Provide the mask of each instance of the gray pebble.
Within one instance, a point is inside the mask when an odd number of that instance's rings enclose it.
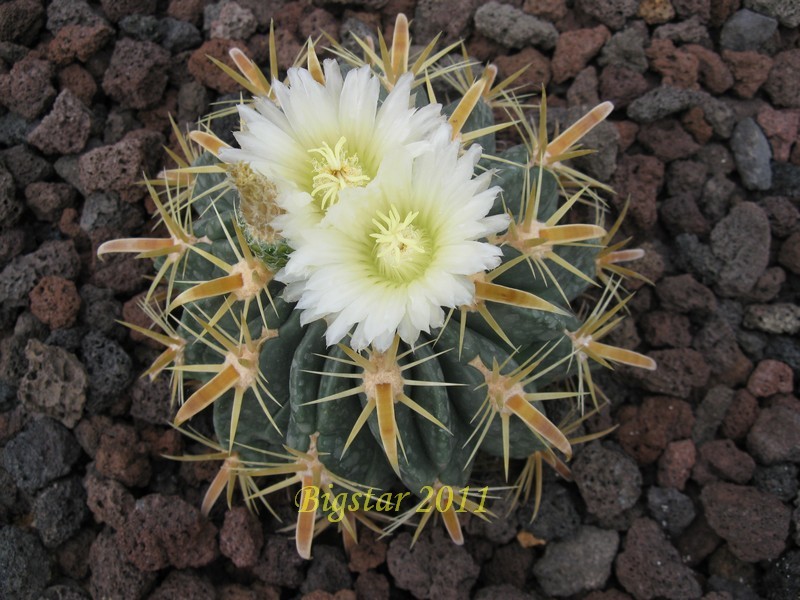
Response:
[[[493,1],[485,4],[476,11],[474,19],[476,29],[483,35],[509,48],[520,48],[531,45],[547,49],[554,48],[558,36],[558,32],[553,24],[537,18],[507,4],[501,4]]]
[[[720,37],[720,44],[723,48],[736,51],[759,50],[763,44],[769,40],[776,31],[778,26],[777,20],[743,8],[737,12],[724,23]]]
[[[731,145],[738,171],[746,188],[752,190],[769,190],[772,185],[772,172],[770,163],[771,151],[769,142],[761,129],[751,117],[739,122],[734,129],[731,141]]]

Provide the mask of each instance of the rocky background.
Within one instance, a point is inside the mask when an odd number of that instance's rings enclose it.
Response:
[[[221,0],[0,0],[0,583],[0,598],[233,599],[523,598],[796,600],[800,594],[798,463],[800,459],[800,402],[797,395],[800,266],[800,4],[795,0],[517,0],[498,3],[472,0]],[[463,38],[472,58],[495,61],[503,76],[531,64],[522,80],[529,92],[547,86],[551,122],[565,125],[602,99],[614,101],[617,110],[586,142],[600,151],[581,166],[616,189],[615,208],[631,197],[626,233],[649,252],[637,267],[656,284],[641,286],[615,342],[650,354],[660,365],[656,373],[623,372],[601,380],[614,405],[589,425],[594,430],[621,423],[609,437],[580,449],[573,463],[574,484],[548,476],[541,515],[530,525],[530,506],[489,526],[471,522],[465,547],[452,546],[440,527],[430,527],[411,551],[408,532],[380,541],[368,535],[348,559],[334,533],[316,540],[313,562],[302,562],[273,518],[217,507],[206,520],[197,507],[218,463],[177,463],[162,456],[204,451],[169,428],[167,383],[137,378],[158,350],[117,322],[147,323],[137,307],[151,264],[128,257],[94,258],[99,242],[148,232],[151,207],[138,180],[158,171],[165,158],[161,145],[174,145],[167,115],[188,126],[220,99],[237,98],[240,90],[206,59],[238,46],[264,65],[270,20],[276,21],[280,67],[290,66],[304,39],[323,30],[347,44],[352,31],[364,37],[380,26],[388,36],[399,11],[413,17],[412,30],[419,44],[443,29],[445,42]],[[237,123],[220,119],[215,126],[221,135]],[[277,508],[290,517],[287,498]]]

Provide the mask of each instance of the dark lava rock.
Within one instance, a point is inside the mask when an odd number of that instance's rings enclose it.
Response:
[[[277,534],[267,536],[260,559],[252,569],[253,574],[262,581],[268,584],[283,587],[298,588],[304,580],[304,573],[307,562],[298,555],[294,541],[283,535]]]
[[[313,549],[313,559],[309,566],[305,580],[301,586],[301,592],[308,593],[318,590],[334,593],[343,589],[350,589],[352,585],[352,580],[344,552],[338,547],[316,544]]]
[[[793,550],[782,557],[768,568],[761,583],[761,592],[766,600],[794,600],[800,596],[800,550]]]
[[[121,391],[125,390],[131,380],[132,372],[132,363],[131,359],[118,343],[97,332],[90,332],[82,341],[82,356],[89,378],[89,410],[96,412],[101,412],[118,400]]]
[[[800,81],[796,75],[800,69],[800,49],[792,49],[781,52],[774,57],[774,63],[764,88],[774,103],[778,106],[793,108],[800,108]]]
[[[761,491],[775,496],[785,502],[789,502],[796,497],[800,486],[800,482],[798,479],[798,466],[788,463],[782,463],[769,466],[757,466],[753,478],[754,485]]]
[[[127,38],[117,42],[112,58],[103,80],[103,90],[123,107],[141,109],[154,105],[161,99],[168,80],[167,69],[170,57],[168,52],[152,42],[138,42]]]
[[[772,184],[771,157],[771,150],[769,142],[761,129],[751,117],[738,122],[731,138],[731,144],[738,171],[746,188],[752,190],[769,190]]]
[[[412,536],[408,533],[403,533],[395,537],[390,544],[387,556],[387,563],[389,571],[399,588],[410,591],[415,597],[425,599],[457,599],[467,597],[481,570],[462,546],[454,546],[442,527],[436,527],[425,531],[412,548],[411,544]],[[447,561],[440,561],[441,556],[447,556]]]
[[[82,364],[74,355],[60,348],[43,344],[35,339],[30,339],[26,347],[25,352],[28,367],[25,374],[20,381],[18,396],[24,407],[31,412],[44,414],[58,420],[71,430],[81,418],[86,400],[87,376]]]
[[[640,407],[629,407],[626,413],[620,415],[620,426],[617,432],[617,438],[623,449],[641,465],[654,463],[670,442],[690,437],[694,421],[691,406],[685,401],[667,397],[647,397]]]
[[[624,588],[638,600],[649,600],[655,598],[666,598],[672,600],[698,599],[702,594],[701,588],[692,571],[682,563],[680,555],[665,537],[658,525],[650,519],[641,518],[634,521],[626,536],[623,551],[617,558],[615,571],[617,578]]]
[[[51,222],[58,221],[64,208],[74,206],[77,195],[76,190],[70,185],[63,183],[34,182],[25,187],[26,202],[38,219]]]
[[[227,556],[239,568],[252,567],[258,560],[264,541],[264,536],[260,521],[257,516],[245,507],[235,507],[226,513],[223,526],[220,532],[220,549],[223,555]]]
[[[4,466],[21,490],[31,493],[42,488],[52,481],[67,474],[80,455],[81,451],[80,447],[71,432],[56,421],[45,417],[31,422],[6,445],[3,454]]]
[[[758,50],[770,39],[777,29],[779,23],[774,19],[749,10],[743,9],[734,14],[723,26],[720,38],[720,43],[723,48],[737,51],[752,50]]]
[[[534,561],[533,550],[524,547],[515,540],[507,545],[496,547],[490,560],[484,564],[481,573],[482,579],[485,583],[498,585],[509,584],[519,589],[524,588],[532,565]]]
[[[736,557],[746,562],[754,562],[776,558],[783,552],[789,533],[789,526],[791,515],[790,509],[774,496],[762,492],[752,487],[719,482],[710,484],[704,487],[701,493],[701,500],[709,523],[716,533],[726,540],[731,550]]]
[[[46,548],[55,548],[71,537],[79,530],[84,519],[88,513],[86,502],[86,494],[78,478],[72,477],[55,482],[40,492],[33,505],[34,524]]]
[[[117,543],[117,539],[112,530],[104,529],[97,537],[91,547],[89,557],[91,576],[89,583],[89,588],[93,598],[118,598],[122,600],[139,600],[151,589],[157,577],[157,573],[143,572],[127,561],[124,557]]]
[[[647,498],[648,508],[652,516],[670,536],[678,536],[694,520],[696,513],[692,501],[688,496],[673,488],[665,488],[653,486],[648,491]]]
[[[576,459],[572,467],[573,476],[589,512],[603,519],[611,518],[634,506],[641,493],[642,478],[636,463],[625,454],[605,447],[596,441],[583,449]]]
[[[736,205],[724,219],[717,224],[711,234],[711,250],[721,266],[716,277],[717,287],[722,295],[735,297],[750,292],[768,265],[771,236],[768,216],[757,204],[750,202],[743,202]]]
[[[176,568],[199,567],[209,564],[217,557],[218,551],[216,538],[217,530],[195,507],[179,497],[151,494],[137,501],[135,508],[129,515],[123,527],[118,531],[117,538],[123,556],[143,571],[156,571],[171,565]]]
[[[89,594],[73,582],[69,584],[61,584],[49,587],[42,593],[38,600],[90,600]]]
[[[95,458],[97,470],[101,475],[115,479],[130,487],[140,487],[146,485],[150,479],[151,471],[146,445],[140,441],[135,429],[131,426],[123,424],[116,424],[101,431]]]
[[[747,453],[740,451],[731,440],[712,440],[702,445],[699,450],[700,454],[700,460],[696,466],[694,478],[702,483],[713,480],[716,476],[735,483],[745,484],[751,479],[756,466],[754,461]]]
[[[115,529],[121,528],[124,524],[128,514],[133,510],[135,503],[133,495],[120,483],[112,479],[100,476],[94,469],[88,469],[83,481],[86,492],[86,503],[94,518],[97,523],[107,523]]]
[[[693,389],[705,386],[710,376],[710,369],[702,354],[694,350],[686,348],[657,350],[647,353],[658,365],[656,371],[638,372],[644,370],[638,369],[630,374],[642,388],[652,392],[674,396],[680,398],[688,398],[691,394]]]
[[[747,448],[760,463],[768,465],[783,462],[791,462],[800,463],[800,412],[784,406],[775,406],[760,411],[756,421],[750,430],[747,439]]]
[[[474,19],[476,30],[483,35],[509,48],[521,48],[528,45],[532,45],[547,49],[551,48],[555,45],[558,38],[558,32],[554,25],[531,15],[527,14],[512,6],[493,1],[485,3],[476,11]]]
[[[33,44],[43,24],[44,11],[41,0],[14,0],[0,5],[0,42],[12,42],[27,45]]]
[[[160,585],[148,598],[148,600],[179,600],[191,598],[193,600],[216,600],[218,596],[214,587],[208,579],[195,572],[189,571],[171,571]]]
[[[555,482],[548,482],[536,518],[531,521],[532,507],[527,505],[520,510],[520,524],[538,538],[549,541],[564,538],[573,534],[578,528],[580,524],[580,516],[576,507],[576,503],[569,489],[561,483]]]
[[[548,596],[570,596],[584,591],[602,589],[610,576],[612,563],[616,555],[620,536],[614,531],[605,530],[590,526],[582,526],[572,537],[547,544],[544,556],[537,561],[533,569],[533,573]],[[575,564],[580,564],[582,568],[575,570]]]
[[[25,531],[17,527],[8,525],[0,528],[0,582],[0,597],[11,599],[28,600],[35,600],[39,598],[39,594],[46,588],[52,576],[51,561],[46,551],[33,533]]]
[[[29,142],[45,154],[74,154],[83,150],[90,135],[91,121],[91,113],[80,100],[68,89],[61,92],[55,101],[51,111],[31,133],[28,137]]]
[[[56,95],[56,91],[51,82],[54,75],[54,68],[49,62],[29,56],[15,63],[9,73],[0,75],[0,97],[3,105],[28,120],[33,120],[43,112],[51,103]]]
[[[577,3],[581,11],[595,18],[602,23],[615,30],[622,28],[628,18],[633,17],[636,13],[639,4],[634,0],[581,0]]]

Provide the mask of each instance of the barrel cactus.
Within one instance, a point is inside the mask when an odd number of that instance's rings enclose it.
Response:
[[[320,63],[312,41],[282,82],[273,59],[269,77],[238,49],[231,51],[232,66],[218,64],[252,95],[223,113],[240,115],[235,146],[212,134],[212,115],[185,138],[177,131],[182,153],[170,153],[178,165],[146,183],[167,237],[117,240],[102,245],[97,253],[132,252],[154,261],[156,274],[143,306],[154,322],[153,328],[131,327],[166,346],[146,375],[171,377],[176,427],[209,447],[209,453],[184,459],[219,459],[222,467],[204,497],[206,513],[226,489],[229,505],[237,486],[247,505],[269,507],[270,494],[290,488],[297,490],[296,545],[301,557],[310,558],[313,535],[333,522],[341,528],[347,545],[356,541],[359,525],[391,531],[406,524],[416,525],[416,536],[430,520],[441,520],[454,543],[464,543],[459,512],[490,519],[493,490],[471,477],[476,456],[493,457],[515,500],[537,488],[537,472],[546,461],[565,474],[581,418],[603,401],[592,379],[593,369],[618,363],[651,369],[655,366],[648,357],[600,341],[624,318],[627,296],[620,282],[634,273],[621,264],[643,254],[613,241],[619,222],[607,228],[602,185],[568,165],[586,151],[577,146],[581,137],[612,111],[603,103],[556,137],[548,139],[544,100],[535,126],[512,89],[516,75],[498,83],[493,65],[481,69],[449,47],[436,51],[435,40],[411,60],[407,19],[399,16],[390,45],[358,39],[363,56],[333,45],[334,58]],[[216,440],[206,439],[189,426],[191,417],[211,410]],[[499,151],[495,136],[507,129],[523,143]],[[555,403],[567,403],[568,421],[549,418]],[[526,460],[519,479],[511,473],[511,459]]]

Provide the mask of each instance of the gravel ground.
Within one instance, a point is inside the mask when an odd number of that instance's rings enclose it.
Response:
[[[387,0],[222,0],[15,0],[0,2],[0,543],[0,597],[13,599],[148,598],[236,599],[287,598],[516,598],[796,600],[800,595],[800,402],[796,396],[800,353],[800,142],[800,4],[795,0]],[[412,34],[422,44],[442,29],[445,41],[464,39],[470,56],[497,64],[503,76],[531,64],[522,80],[532,92],[546,85],[552,121],[567,124],[599,101],[612,100],[617,109],[586,143],[602,150],[581,167],[618,191],[611,204],[631,202],[625,233],[648,252],[637,268],[656,284],[639,288],[630,318],[613,341],[656,358],[656,373],[619,371],[616,378],[602,377],[613,406],[590,424],[596,430],[620,423],[609,437],[579,449],[573,462],[574,483],[548,476],[540,517],[530,525],[530,506],[490,526],[471,522],[466,546],[453,546],[440,528],[429,528],[412,550],[408,532],[380,541],[368,535],[349,558],[334,535],[316,541],[313,562],[301,561],[274,519],[253,517],[242,506],[201,517],[198,504],[218,465],[169,461],[162,456],[199,451],[168,426],[167,384],[137,378],[157,351],[117,321],[143,322],[136,305],[151,265],[122,255],[99,261],[94,252],[102,241],[145,233],[152,208],[137,180],[158,170],[171,139],[168,116],[190,125],[217,100],[238,96],[238,88],[206,60],[237,45],[263,65],[271,18],[277,25],[281,69],[290,65],[305,38],[324,30],[346,44],[351,31],[364,36],[379,26],[388,34],[398,11],[413,17]]]

